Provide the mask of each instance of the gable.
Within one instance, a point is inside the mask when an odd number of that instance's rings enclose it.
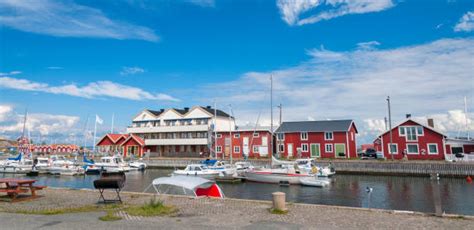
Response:
[[[143,146],[144,144],[143,140],[139,137],[134,135],[130,135],[121,145],[123,146],[136,145]]]
[[[408,119],[395,126],[392,128],[392,132],[396,132],[398,135],[398,128],[401,126],[422,126],[424,130],[424,132],[428,131],[429,132],[440,135],[443,137],[445,137],[447,136],[440,132],[435,129],[418,122],[415,121],[411,119]],[[377,137],[380,137],[386,135],[389,133],[389,130],[384,132]]]
[[[97,146],[100,145],[114,145],[114,141],[108,136],[110,135],[106,135],[102,137],[96,144]]]
[[[183,117],[177,112],[173,109],[169,109],[167,110],[160,115],[160,118],[164,120],[166,120],[179,119]]]
[[[194,107],[194,108],[190,110],[186,115],[185,113],[185,118],[191,118],[189,119],[196,118],[210,118],[211,116],[208,112],[203,110],[202,108],[198,107]]]
[[[132,120],[135,121],[143,121],[156,120],[157,118],[157,117],[153,115],[153,114],[146,110],[145,110],[141,112]]]

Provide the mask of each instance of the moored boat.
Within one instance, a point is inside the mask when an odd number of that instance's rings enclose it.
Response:
[[[246,179],[249,181],[265,183],[272,183],[279,184],[283,183],[292,184],[301,184],[300,179],[306,179],[313,178],[315,175],[307,174],[302,174],[288,168],[281,168],[277,169],[271,169],[253,170],[246,173],[245,174]]]
[[[172,174],[172,175],[179,176],[183,176],[200,177],[208,179],[214,179],[219,176],[220,172],[218,171],[208,169],[206,166],[199,164],[192,164],[187,166],[184,170],[175,170]]]
[[[301,185],[317,187],[324,187],[329,185],[330,183],[330,181],[326,179],[322,179],[315,177],[311,178],[300,178],[300,181]]]

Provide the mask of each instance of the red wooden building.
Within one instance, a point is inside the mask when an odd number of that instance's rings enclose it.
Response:
[[[276,151],[281,157],[292,158],[305,158],[309,157],[314,158],[357,158],[356,139],[357,129],[353,120],[326,120],[324,121],[307,121],[285,122],[276,130]]]
[[[403,159],[406,155],[407,159],[420,160],[441,160],[445,159],[446,148],[445,143],[445,135],[434,128],[434,124],[432,119],[427,120],[429,125],[425,125],[419,122],[412,120],[408,114],[407,119],[399,124],[392,128],[392,145],[391,150],[394,159]],[[386,131],[377,137],[378,138],[374,141],[374,145],[377,151],[381,151],[387,159],[391,159],[389,148],[390,148],[390,132]]]
[[[136,135],[132,134],[107,134],[98,141],[96,145],[97,151],[101,153],[116,154],[118,153],[125,157],[132,155],[135,155],[139,157],[142,157],[144,153],[151,151],[145,144],[144,140],[140,137]]]
[[[249,128],[239,128],[231,132],[232,136],[232,145],[230,145],[229,137],[230,133],[228,132],[218,132],[216,139],[216,149],[217,157],[221,158],[223,153],[226,158],[230,157],[230,148],[232,148],[233,158],[243,158],[245,154],[250,158],[268,157],[271,152],[270,149],[271,134],[269,129],[265,128],[259,128],[255,129]]]

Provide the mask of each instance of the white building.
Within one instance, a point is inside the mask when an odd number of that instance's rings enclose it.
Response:
[[[199,156],[200,153],[206,154],[210,154],[209,146],[212,144],[213,127],[215,127],[217,132],[227,131],[235,129],[235,123],[234,118],[220,110],[209,107],[196,106],[191,108],[177,109],[172,108],[168,109],[162,109],[158,111],[148,110],[144,110],[134,117],[131,126],[127,128],[127,132],[131,134],[135,134],[143,139],[146,147],[153,155],[162,156]]]

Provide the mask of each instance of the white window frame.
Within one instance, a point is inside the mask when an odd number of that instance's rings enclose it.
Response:
[[[424,127],[420,125],[419,126],[415,126],[417,127],[417,131],[416,132],[417,136],[424,136]],[[418,128],[421,128],[421,134],[418,134]]]
[[[258,132],[254,132],[253,135],[253,137],[259,137],[259,133]]]
[[[309,151],[308,144],[301,144],[301,152],[308,152]],[[304,147],[306,147],[306,151],[305,148]]]
[[[222,146],[216,146],[216,152],[218,153],[222,153]]]
[[[257,145],[253,145],[253,153],[259,153],[259,147],[261,146]]]
[[[240,153],[240,146],[235,146],[233,147],[234,149],[234,153]]]
[[[233,134],[233,137],[236,138],[240,138],[240,133],[237,133]]]
[[[278,151],[281,153],[283,153],[285,149],[284,148],[285,145],[283,144],[279,144],[278,147]]]
[[[301,132],[300,135],[300,139],[303,140],[308,140],[308,133],[306,132]]]
[[[334,148],[333,144],[325,144],[325,151],[326,153],[330,153],[334,152]],[[328,146],[332,146],[329,148],[331,148],[329,152],[328,150]]]
[[[398,146],[398,144],[396,143],[392,143],[393,146],[395,146],[395,150],[397,150],[395,152],[391,152],[390,143],[387,143],[387,147],[389,152],[388,153],[393,155],[398,154],[398,149],[399,151]]]
[[[437,143],[427,143],[427,149],[428,155],[437,155],[439,154],[439,150],[438,145]],[[436,151],[435,153],[431,153],[430,150],[430,145],[434,145],[436,147]]]
[[[351,141],[354,141],[354,132],[351,132]]]
[[[334,132],[325,132],[324,135],[324,140],[334,140]],[[331,133],[329,134],[331,134],[331,138],[329,138],[331,139],[327,138],[327,134]]]
[[[411,144],[407,143],[406,145],[407,155],[419,155],[420,151],[419,146],[418,144]],[[418,146],[417,147],[418,152],[414,153],[410,153],[409,150],[408,146],[410,146],[410,145],[414,146]]]
[[[218,138],[222,138],[222,134],[217,134],[216,138],[217,137]]]
[[[277,133],[277,140],[284,141],[285,139],[285,133]],[[280,138],[280,134],[281,136],[283,138]]]
[[[398,128],[399,136],[401,136],[405,137],[406,135],[406,131],[405,126],[399,126]],[[404,133],[402,135],[401,131],[403,128]]]

